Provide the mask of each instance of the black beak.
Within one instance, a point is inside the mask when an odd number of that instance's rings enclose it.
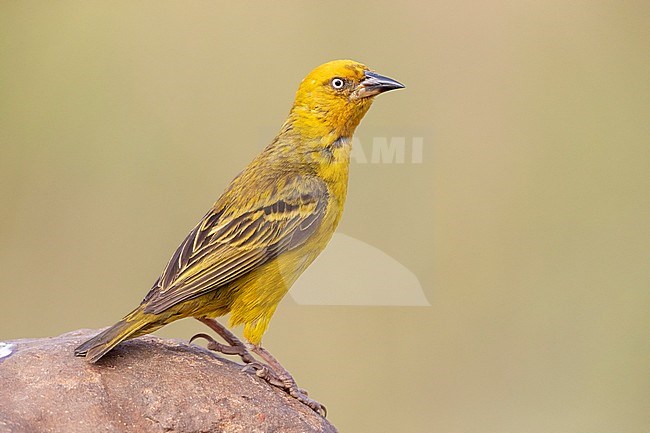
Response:
[[[371,71],[364,71],[365,78],[360,83],[355,92],[357,98],[363,98],[373,96],[388,91],[405,87],[404,85],[395,80]]]

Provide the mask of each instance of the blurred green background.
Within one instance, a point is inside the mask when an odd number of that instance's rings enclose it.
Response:
[[[294,373],[300,385],[329,407],[331,421],[343,432],[545,432],[642,432],[650,430],[650,58],[650,6],[647,1],[441,2],[375,2],[28,2],[0,2],[0,284],[2,309],[0,339],[57,335],[73,329],[111,325],[140,301],[176,247],[227,184],[271,138],[284,119],[300,79],[314,66],[334,58],[353,58],[405,83],[408,89],[379,97],[357,132],[370,140],[374,133],[424,136],[422,164],[352,164],[350,194],[340,231],[382,250],[418,276],[431,307],[323,306],[299,305],[289,297],[282,301],[264,343]],[[186,339],[205,328],[189,318],[158,331],[160,335]]]

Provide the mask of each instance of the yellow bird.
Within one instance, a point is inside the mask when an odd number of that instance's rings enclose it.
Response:
[[[180,245],[159,277],[139,306],[117,323],[75,349],[76,356],[85,356],[91,362],[97,361],[121,341],[143,335],[183,317],[196,317],[227,338],[233,336],[210,319],[230,313],[230,326],[244,325],[243,334],[255,351],[275,369],[276,377],[287,383],[286,373],[260,345],[263,335],[278,304],[294,282],[326,246],[338,225],[346,198],[352,135],[376,96],[383,92],[404,87],[399,82],[373,72],[363,64],[349,60],[335,60],[315,68],[301,83],[287,119],[274,139],[230,184],[224,193]],[[294,384],[287,387],[291,394],[311,405]],[[244,346],[228,339],[233,346]]]

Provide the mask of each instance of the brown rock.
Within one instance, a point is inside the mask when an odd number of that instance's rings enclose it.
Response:
[[[79,330],[53,338],[16,340],[0,343],[0,432],[143,432],[224,432],[256,433],[261,432],[303,433],[312,432],[337,432],[331,424],[307,407],[253,375],[242,371],[239,365],[219,357],[204,349],[178,340],[168,340],[147,336],[123,343],[94,365],[73,356],[73,350],[79,344],[98,332],[94,330]]]

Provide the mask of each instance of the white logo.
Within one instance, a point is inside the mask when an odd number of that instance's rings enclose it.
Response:
[[[417,276],[396,260],[377,248],[355,238],[336,232],[327,247],[323,252],[295,283],[289,293],[296,303],[303,305],[346,305],[369,306],[430,306]]]

